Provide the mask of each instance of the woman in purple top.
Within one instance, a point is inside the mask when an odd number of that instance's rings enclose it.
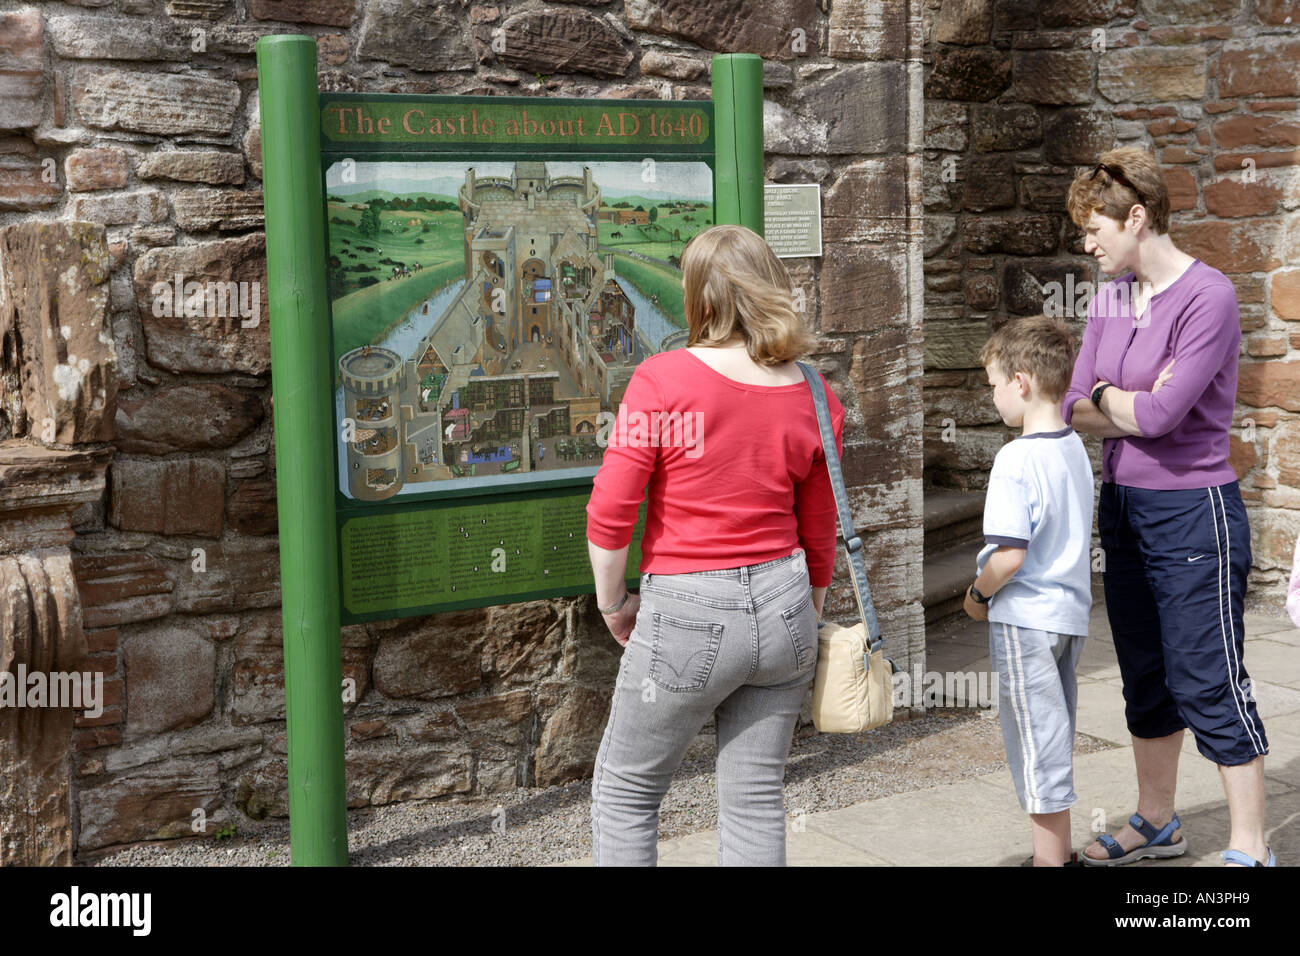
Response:
[[[1086,231],[1085,249],[1114,280],[1101,287],[1088,306],[1088,320],[1061,415],[1078,431],[1103,437],[1103,470],[1098,512],[1106,605],[1123,682],[1127,722],[1133,741],[1139,788],[1137,811],[1117,834],[1101,836],[1081,857],[1086,864],[1110,865],[1184,854],[1187,848],[1175,809],[1177,768],[1185,728],[1191,728],[1199,751],[1219,766],[1232,824],[1225,864],[1275,865],[1265,839],[1264,756],[1269,749],[1242,657],[1244,597],[1251,558],[1248,519],[1228,457],[1241,333],[1234,287],[1222,273],[1176,248],[1168,234],[1169,198],[1159,164],[1144,150],[1126,146],[1103,153],[1099,165],[1075,178],[1068,195],[1070,216]]]

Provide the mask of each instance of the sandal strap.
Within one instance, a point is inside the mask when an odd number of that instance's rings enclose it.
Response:
[[[1175,830],[1180,829],[1180,823],[1176,811],[1169,822],[1159,830],[1135,812],[1130,818],[1129,823],[1132,828],[1147,839],[1145,846],[1158,845],[1170,845],[1170,838]]]
[[[1104,847],[1110,859],[1114,859],[1124,855],[1126,851],[1123,848],[1110,834],[1102,834],[1097,837],[1097,841]]]
[[[1233,863],[1250,867],[1262,867],[1266,865],[1241,851],[1230,849],[1222,852],[1222,857],[1224,864]]]
[[[1129,825],[1150,843],[1156,837],[1159,832],[1157,828],[1135,812],[1129,819]]]

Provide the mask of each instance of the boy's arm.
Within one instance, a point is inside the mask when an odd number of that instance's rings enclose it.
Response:
[[[973,585],[983,596],[990,597],[1003,587],[1023,565],[1027,552],[1026,548],[1000,545],[989,557]]]
[[[1007,448],[997,454],[990,474],[983,521],[985,543],[996,545],[972,585],[983,595],[990,598],[1006,584],[1023,566],[1034,527],[1033,515],[1037,512],[1037,496],[1032,486],[1021,479],[1018,474],[1028,465],[1024,457],[1010,454]],[[989,605],[974,600],[968,587],[964,602],[966,613],[977,620],[988,620]]]
[[[969,617],[979,621],[987,621],[989,613],[989,602],[976,602],[971,594],[971,587],[979,591],[983,597],[990,599],[1021,569],[1026,557],[1026,548],[1009,545],[999,545],[997,549],[990,555],[981,571],[964,596],[963,608]]]
[[[1296,545],[1295,554],[1285,607],[1290,617],[1297,627],[1300,628],[1300,538]]]

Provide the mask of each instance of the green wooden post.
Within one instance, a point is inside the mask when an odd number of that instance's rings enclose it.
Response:
[[[715,206],[717,224],[742,224],[763,236],[764,232],[763,180],[765,174],[763,132],[763,69],[761,57],[755,54],[720,54],[712,58],[712,93],[714,108],[716,156],[715,175]]]
[[[334,448],[319,121],[315,40],[300,34],[262,37],[257,44],[267,260],[288,749],[288,779],[292,864],[297,865],[347,865],[347,845],[339,609],[338,555],[334,508]]]

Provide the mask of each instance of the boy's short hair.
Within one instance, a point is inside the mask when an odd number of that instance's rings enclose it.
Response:
[[[1056,402],[1063,400],[1071,379],[1075,354],[1072,336],[1066,324],[1060,319],[1041,316],[1009,320],[999,327],[983,346],[979,357],[983,367],[997,366],[1008,380],[1018,372],[1024,372],[1034,380],[1043,398]]]
[[[1085,227],[1092,213],[1096,212],[1122,223],[1126,220],[1133,205],[1142,204],[1146,210],[1151,230],[1157,234],[1165,234],[1169,228],[1170,205],[1168,190],[1161,167],[1153,155],[1145,150],[1134,146],[1116,147],[1102,153],[1097,164],[1078,173],[1068,189],[1067,208],[1072,220],[1081,228]]]

